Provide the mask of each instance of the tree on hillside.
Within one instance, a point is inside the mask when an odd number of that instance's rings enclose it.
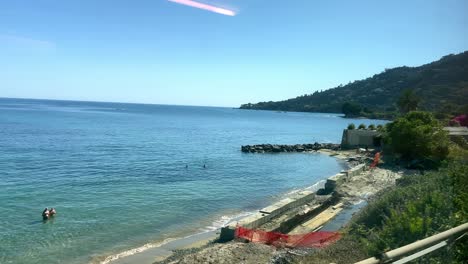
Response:
[[[414,92],[413,90],[409,89],[408,89],[404,91],[403,92],[399,98],[397,103],[401,112],[404,113],[408,113],[408,112],[417,110],[421,100],[420,99]]]
[[[361,106],[355,103],[349,102],[347,102],[343,104],[342,109],[342,113],[344,113],[346,117],[354,116],[358,116],[361,112]]]
[[[401,156],[402,159],[410,162],[423,164],[423,166],[428,167],[434,166],[438,164],[447,157],[449,142],[447,133],[436,119],[429,112],[413,111],[398,119],[393,122],[386,125],[386,134],[384,139],[393,152]]]

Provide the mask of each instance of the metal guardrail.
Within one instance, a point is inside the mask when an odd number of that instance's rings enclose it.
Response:
[[[402,264],[418,258],[424,255],[436,250],[440,248],[449,245],[448,240],[452,239],[456,237],[461,236],[468,231],[468,222],[459,226],[443,232],[407,245],[384,253],[380,259],[374,257],[354,263],[357,264],[369,264],[392,263],[397,263]]]

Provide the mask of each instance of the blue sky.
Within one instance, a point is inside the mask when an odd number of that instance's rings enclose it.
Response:
[[[468,1],[442,0],[385,1],[366,0],[344,1],[211,0],[206,2],[238,10],[237,16],[226,16],[161,0],[79,0],[74,1],[42,0],[0,1],[0,97],[34,98],[222,106],[238,106],[242,103],[286,99],[330,88],[356,80],[369,77],[388,68],[405,65],[416,66],[430,62],[450,53],[459,53],[468,49]]]

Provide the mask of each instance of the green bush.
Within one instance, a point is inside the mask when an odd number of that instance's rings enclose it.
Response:
[[[374,124],[370,124],[368,127],[369,130],[375,130],[376,128]]]
[[[432,235],[445,231],[468,221],[468,195],[466,191],[468,187],[468,164],[461,162],[452,162],[444,169],[423,174],[407,175],[399,180],[396,187],[381,194],[352,220],[348,233],[366,249],[369,255],[374,256],[386,251],[400,247]],[[420,259],[420,263],[463,263],[463,260],[468,259],[468,245],[466,240],[457,242],[454,248],[442,250],[426,258]]]
[[[447,132],[443,130],[442,126],[430,113],[417,111],[413,111],[398,119],[393,122],[386,125],[386,133],[384,137],[385,143],[389,146],[391,151],[398,155],[411,166],[419,166],[423,168],[428,168],[438,166],[442,160],[446,158],[448,154],[449,141]]]
[[[364,124],[360,124],[358,127],[358,129],[366,129],[366,125]]]
[[[347,129],[350,130],[354,130],[355,128],[355,124],[352,123],[348,125]]]

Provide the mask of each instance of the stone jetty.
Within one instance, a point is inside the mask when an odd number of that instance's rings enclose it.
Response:
[[[340,150],[340,144],[326,143],[317,143],[317,142],[313,144],[305,144],[287,145],[269,144],[249,145],[241,146],[241,151],[248,153],[270,153],[291,152],[297,152],[316,151],[321,149]]]

